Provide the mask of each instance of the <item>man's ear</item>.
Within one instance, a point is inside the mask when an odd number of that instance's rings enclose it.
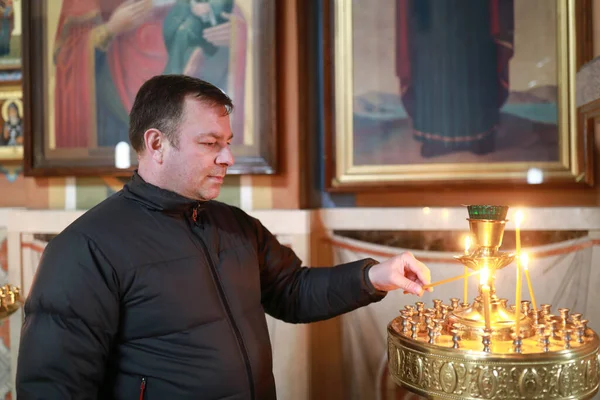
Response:
[[[164,134],[160,131],[153,128],[148,130],[144,134],[144,141],[146,149],[151,158],[155,160],[158,163],[162,163],[163,159],[163,152],[167,144],[167,139]]]

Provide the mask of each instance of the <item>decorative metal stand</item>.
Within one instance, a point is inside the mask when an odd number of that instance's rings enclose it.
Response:
[[[0,288],[0,321],[1,321],[7,318],[19,309],[22,303],[22,300],[20,294],[20,289],[9,284],[8,284]]]
[[[581,315],[560,307],[557,315],[552,314],[551,305],[545,304],[535,310],[530,301],[519,301],[520,310],[508,305],[508,299],[497,298],[494,282],[495,272],[511,264],[519,255],[500,252],[508,208],[503,206],[468,206],[470,231],[476,242],[473,252],[455,258],[471,269],[478,271],[481,278],[477,295],[470,304],[457,298],[450,299],[450,305],[435,299],[431,308],[420,302],[406,307],[388,326],[388,366],[393,379],[399,384],[415,392],[432,399],[591,399],[598,390],[600,374],[599,353],[600,340],[597,334],[587,326],[588,321]]]

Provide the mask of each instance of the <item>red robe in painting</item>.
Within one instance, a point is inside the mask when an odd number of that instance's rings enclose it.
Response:
[[[93,145],[87,132],[95,132],[95,80],[94,57],[95,50],[92,38],[92,29],[108,20],[113,11],[126,0],[64,0],[58,24],[54,55],[56,68],[55,119],[55,142],[57,148],[87,147]],[[166,51],[162,37],[162,13],[154,12],[147,21],[137,28],[113,39],[107,50],[112,79],[117,89],[123,106],[129,111],[136,93],[144,81],[153,76],[161,73],[166,63]]]
[[[96,50],[93,41],[94,28],[106,23],[116,8],[126,0],[63,0],[54,47],[55,79],[54,109],[55,121],[55,148],[92,148],[98,145],[96,109],[96,93],[97,71],[95,63]],[[146,21],[137,28],[113,38],[106,50],[110,79],[116,90],[118,98],[124,111],[129,113],[137,91],[146,80],[153,76],[163,73],[168,59],[168,55],[163,36],[163,21],[171,6],[166,6],[154,9]],[[236,6],[233,13],[239,17],[235,28],[232,32],[232,48],[230,48],[231,87],[227,90],[232,96],[236,110],[232,116],[232,126],[238,137],[242,137],[244,113],[244,88],[246,68],[246,31],[245,20]],[[202,69],[203,60],[197,60],[197,68]]]

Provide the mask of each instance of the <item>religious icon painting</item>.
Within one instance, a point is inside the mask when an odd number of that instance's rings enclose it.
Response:
[[[231,148],[237,163],[227,171],[231,174],[270,174],[275,172],[276,145],[275,134],[275,12],[273,0],[38,0],[24,3],[23,12],[24,39],[27,44],[24,56],[24,98],[29,111],[25,123],[25,175],[107,175],[120,176],[129,175],[137,166],[136,156],[129,145],[128,133],[129,113],[138,89],[150,77],[163,74],[184,74],[205,80],[219,87],[232,98],[234,109],[230,117],[234,138]],[[115,154],[125,154],[127,162],[117,161]]]
[[[23,0],[0,0],[0,71],[5,70],[20,70],[22,62],[21,58],[22,50],[22,17],[21,13]]]
[[[327,128],[328,174],[327,182],[331,191],[355,190],[359,187],[373,187],[501,183],[522,184],[563,182],[591,184],[593,180],[584,156],[590,147],[578,126],[575,99],[575,72],[586,61],[578,59],[590,42],[577,37],[577,32],[591,13],[589,9],[582,12],[577,9],[590,2],[566,0],[381,0],[374,8],[369,0],[334,0],[330,8],[332,27],[326,34],[331,43],[333,65],[325,65],[326,89],[332,90],[333,123]]]
[[[24,139],[23,130],[23,108],[22,91],[18,86],[13,88],[3,88],[0,94],[0,162],[23,160],[23,143]]]

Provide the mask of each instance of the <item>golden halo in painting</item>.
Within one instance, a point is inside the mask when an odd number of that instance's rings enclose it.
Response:
[[[8,121],[8,108],[12,102],[13,103],[14,103],[18,110],[19,117],[22,118],[23,116],[23,104],[20,98],[8,98],[3,102],[2,106],[1,113],[3,120],[4,121]]]

